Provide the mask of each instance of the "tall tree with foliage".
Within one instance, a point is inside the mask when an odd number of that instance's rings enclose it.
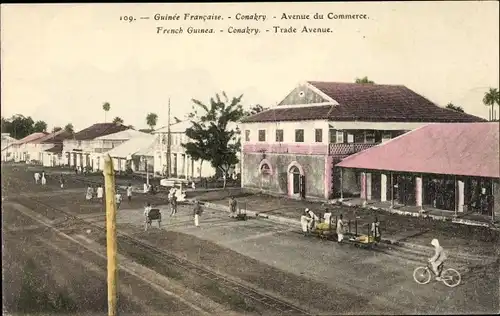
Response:
[[[21,139],[33,133],[34,131],[34,121],[30,116],[26,117],[20,114],[16,114],[9,119],[2,119],[2,132],[9,133],[12,138]]]
[[[105,102],[102,106],[103,112],[104,110],[105,118],[104,122],[106,123],[107,121],[107,112],[111,111],[110,110],[110,104],[109,102]]]
[[[154,128],[157,124],[158,116],[156,113],[149,113],[146,117],[146,122],[148,126],[149,126],[151,130],[154,130]]]
[[[355,79],[355,83],[362,84],[374,84],[374,81],[369,80],[367,76],[366,76],[362,78],[357,78]]]
[[[53,126],[52,133],[54,133],[58,132],[62,130],[62,128],[58,126],[54,127]]]
[[[452,103],[448,103],[446,106],[447,109],[450,109],[455,111],[464,113],[465,112],[462,107],[458,106],[456,106]]]
[[[47,123],[43,121],[39,120],[34,123],[34,127],[33,128],[34,132],[46,132],[47,130]]]
[[[494,109],[496,105],[494,104],[499,105],[499,109],[500,111],[500,94],[498,89],[494,88],[490,88],[485,94],[483,98],[483,102],[486,106],[490,106],[490,121],[491,121],[495,120],[496,116]]]
[[[225,180],[231,167],[238,163],[237,153],[240,151],[240,141],[236,129],[229,129],[227,124],[238,122],[245,114],[241,101],[243,95],[229,100],[225,92],[222,92],[223,101],[217,93],[215,97],[210,99],[210,104],[207,105],[198,100],[193,99],[193,107],[192,112],[187,116],[193,125],[186,130],[186,134],[191,141],[183,145],[186,149],[186,153],[195,160],[210,161],[211,165],[222,173]],[[226,181],[223,182],[224,189],[226,185]]]
[[[72,123],[68,123],[65,127],[64,130],[69,133],[72,134],[74,133],[74,128]]]
[[[122,124],[124,123],[123,119],[119,117],[115,117],[113,120],[113,123],[116,124]]]
[[[249,108],[251,109],[245,112],[247,113],[245,113],[247,116],[254,115],[258,113],[262,112],[268,109],[269,108],[264,108],[262,105],[258,104],[257,104]]]

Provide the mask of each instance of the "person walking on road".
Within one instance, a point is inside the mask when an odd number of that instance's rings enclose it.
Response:
[[[115,197],[116,207],[117,211],[120,207],[122,200],[122,195],[117,191],[119,190],[114,191],[116,192]]]
[[[35,184],[38,184],[38,182],[40,179],[40,174],[37,172],[34,174]]]
[[[97,193],[96,191],[97,197],[97,198],[101,200],[103,199],[104,191],[104,190],[101,184],[99,184],[97,188]]]
[[[194,203],[193,216],[194,214],[194,225],[197,227],[199,227],[199,221],[200,215],[201,215],[203,211],[201,206],[198,200],[197,199]]]
[[[170,215],[173,216],[177,213],[177,197],[175,193],[174,193],[170,199],[171,213]]]
[[[343,221],[343,216],[341,213],[337,222],[336,233],[337,231],[338,241],[339,243],[342,242],[342,241],[344,237],[344,225],[345,225]]]
[[[307,236],[309,232],[309,227],[311,221],[312,223],[312,219],[310,216],[308,212],[308,209],[306,209],[301,217],[301,226],[304,236]]]
[[[127,194],[128,203],[129,202],[131,202],[132,198],[132,187],[130,183],[129,183],[126,190]]]
[[[60,188],[63,189],[64,189],[64,178],[62,174],[61,173],[59,180],[60,184]]]
[[[46,178],[44,170],[43,172],[42,170],[41,181],[42,186],[45,186],[46,184]]]
[[[378,218],[379,217],[375,217],[375,221],[372,223],[371,230],[372,236],[373,236],[375,241],[378,242],[382,241],[381,240],[380,228],[380,224]]]
[[[229,217],[233,217],[236,216],[237,208],[237,202],[233,195],[230,199],[229,202],[230,213]]]
[[[92,200],[93,194],[93,190],[91,186],[89,185],[88,185],[86,193],[86,200],[88,201]]]

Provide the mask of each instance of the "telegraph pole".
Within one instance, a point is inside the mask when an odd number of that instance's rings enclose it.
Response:
[[[171,110],[170,101],[170,97],[168,100],[168,114],[167,133],[167,178],[170,178],[171,174],[171,133],[170,124],[171,126],[170,115]]]

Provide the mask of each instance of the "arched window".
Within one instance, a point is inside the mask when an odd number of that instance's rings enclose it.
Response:
[[[268,164],[267,163],[263,163],[265,164],[262,164],[261,169],[261,174],[265,175],[269,175],[271,172],[271,170]]]
[[[295,174],[300,174],[300,171],[298,167],[296,166],[292,166],[290,169],[290,173]]]

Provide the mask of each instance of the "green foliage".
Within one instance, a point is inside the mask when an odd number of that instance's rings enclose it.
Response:
[[[39,120],[40,121],[36,121],[33,127],[34,132],[46,132],[47,130],[47,123],[43,121]]]
[[[222,91],[223,101],[217,93],[215,97],[210,99],[210,104],[207,105],[196,99],[191,100],[194,102],[192,112],[187,116],[193,125],[186,130],[186,134],[191,141],[182,145],[186,148],[186,153],[196,160],[209,161],[213,167],[220,171],[227,176],[228,170],[238,162],[237,154],[240,150],[240,141],[237,129],[229,129],[228,124],[232,122],[238,122],[246,113],[240,103],[243,95],[229,100],[225,92]]]
[[[269,108],[264,108],[262,105],[258,104],[253,106],[249,110],[245,112],[245,115],[248,116],[254,115],[263,111],[267,110]]]
[[[149,113],[146,117],[146,121],[148,126],[153,130],[155,129],[153,128],[157,125],[158,115],[155,113]]]
[[[119,117],[115,117],[113,120],[113,123],[116,124],[122,124],[124,123],[123,119]]]
[[[355,83],[362,84],[374,84],[374,81],[369,80],[367,76],[366,76],[362,78],[357,78],[355,79]]]
[[[448,109],[454,110],[455,111],[464,113],[465,112],[462,107],[458,106],[456,106],[452,103],[448,103],[446,107]]]
[[[9,120],[2,117],[1,124],[1,129],[3,133],[9,133],[12,138],[20,139],[26,137],[34,132],[34,121],[30,116],[26,117],[22,115],[18,114],[13,116]]]
[[[495,104],[499,106],[499,111],[500,109],[500,93],[498,89],[494,88],[490,88],[485,94],[483,98],[483,102],[486,106],[490,106],[491,107],[490,112],[490,120],[495,122],[496,118],[496,114],[494,110]]]
[[[64,130],[69,133],[73,134],[74,132],[74,128],[72,123],[68,123],[65,127]]]
[[[62,128],[58,126],[57,126],[52,129],[52,133],[55,133],[62,130]]]
[[[110,104],[109,102],[105,102],[102,106],[103,110],[106,112],[108,112],[110,109]]]

